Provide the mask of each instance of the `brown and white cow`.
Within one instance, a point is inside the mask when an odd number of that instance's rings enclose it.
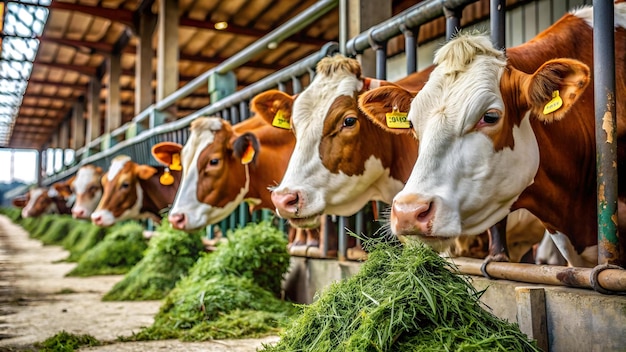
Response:
[[[104,172],[100,167],[93,165],[84,165],[79,168],[75,176],[71,186],[75,199],[74,204],[71,210],[72,216],[77,219],[90,219],[91,215],[97,206],[102,196],[102,185],[101,180]]]
[[[173,202],[181,177],[181,171],[169,171],[173,177],[172,183],[167,185],[161,184],[161,176],[166,172],[164,167],[156,167],[134,163],[129,156],[119,155],[113,159],[109,168],[102,178],[103,195],[96,209],[91,215],[92,222],[99,226],[110,226],[119,221],[130,219],[141,219],[150,218],[159,223],[161,219],[161,212],[167,209]]]
[[[392,133],[381,128],[364,116],[357,106],[357,98],[372,87],[392,85],[388,82],[362,77],[360,65],[357,60],[338,55],[321,59],[317,67],[317,75],[311,84],[293,102],[292,122],[296,136],[296,145],[284,178],[278,187],[273,190],[272,199],[279,215],[290,220],[292,224],[301,227],[316,226],[319,213],[343,215],[352,215],[372,200],[379,200],[391,204],[393,197],[402,189],[410,174],[418,154],[417,144],[409,125],[401,126]],[[517,245],[524,241],[526,250],[542,239],[543,231],[537,219],[528,214],[518,214],[507,223],[507,227],[513,231],[508,235],[519,238]],[[410,90],[419,90],[426,81],[433,67],[410,75],[395,83]],[[286,105],[292,102],[292,96],[283,96]],[[429,243],[440,250],[448,245]],[[467,246],[459,241],[457,250]],[[517,250],[514,256],[517,261],[521,256]]]
[[[37,187],[29,190],[26,195],[20,198],[27,200],[21,211],[22,218],[37,217],[46,214],[70,214],[74,198],[71,189],[71,185],[73,178],[69,179],[71,180],[58,182],[48,187]]]
[[[589,68],[593,63],[592,40],[592,7],[584,7],[571,12],[529,42],[504,52],[494,48],[487,36],[462,34],[442,47],[435,56],[436,67],[428,82],[412,101],[409,93],[397,88],[377,92],[378,97],[367,98],[377,106],[370,111],[389,109],[389,98],[406,109],[410,108],[409,116],[420,142],[420,154],[406,186],[394,199],[391,214],[392,232],[399,236],[415,236],[422,239],[480,233],[511,210],[526,208],[541,219],[570,265],[577,266],[586,265],[580,253],[597,244],[595,122],[593,89],[587,88],[591,79]],[[624,167],[626,120],[625,110],[626,74],[624,67],[626,60],[626,4],[615,4],[615,41],[618,168],[620,183],[626,173]],[[626,189],[620,184],[619,196],[622,200]],[[381,114],[372,113],[375,118],[382,124]]]
[[[269,187],[275,185],[281,180],[295,142],[293,134],[290,130],[272,126],[259,117],[260,113],[275,114],[280,110],[285,114],[290,114],[291,105],[279,105],[283,100],[275,99],[274,96],[287,96],[279,91],[269,91],[257,95],[251,102],[251,109],[257,112],[253,117],[233,126],[228,122],[218,117],[202,117],[191,122],[190,135],[182,151],[183,179],[168,219],[175,228],[190,231],[218,222],[230,214],[243,202],[249,203],[251,210],[264,208],[273,209]]]

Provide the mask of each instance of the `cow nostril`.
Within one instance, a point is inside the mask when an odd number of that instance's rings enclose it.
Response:
[[[427,208],[426,209],[418,213],[417,218],[418,221],[423,222],[430,220],[432,207],[432,202],[431,202],[426,205],[423,206]]]
[[[298,193],[297,192],[292,194],[292,198],[287,203],[287,205],[291,206],[299,204],[298,203],[300,198]]]

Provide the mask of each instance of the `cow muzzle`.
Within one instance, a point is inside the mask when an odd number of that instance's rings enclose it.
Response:
[[[397,236],[433,236],[432,231],[433,221],[436,210],[435,203],[431,200],[410,194],[400,196],[395,198],[392,205],[390,220],[392,232]]]

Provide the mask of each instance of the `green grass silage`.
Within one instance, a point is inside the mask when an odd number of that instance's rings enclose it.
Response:
[[[228,242],[220,244],[214,253],[204,254],[190,270],[188,275],[178,282],[175,287],[166,297],[153,325],[141,331],[133,339],[144,340],[176,338],[186,340],[201,340],[231,338],[256,337],[279,333],[299,310],[294,305],[279,299],[281,280],[289,268],[289,255],[286,249],[287,242],[283,233],[265,221],[259,224],[251,223],[228,234]]]
[[[108,230],[105,228],[99,227],[87,221],[77,221],[69,233],[62,242],[63,247],[71,253],[65,261],[76,262],[80,259],[82,255],[101,241],[102,241]]]
[[[332,284],[321,292],[314,303],[303,308],[303,312],[284,333],[277,344],[264,347],[267,352],[290,351],[357,351],[362,352],[379,351],[539,351],[536,344],[520,331],[518,326],[500,319],[486,310],[479,300],[480,293],[475,290],[465,277],[454,273],[456,269],[431,249],[423,245],[414,243],[402,247],[379,243],[373,245],[373,249],[358,273],[349,279]]]
[[[204,249],[199,232],[191,234],[172,229],[167,221],[163,220],[162,224],[158,227],[150,241],[143,257],[131,270],[127,272],[124,278],[120,281],[108,292],[103,297],[103,301],[142,300],[152,300],[161,299],[166,296],[180,278],[185,275],[197,260]]]
[[[53,222],[49,226],[47,230],[38,239],[43,243],[47,245],[60,245],[63,241],[68,235],[70,231],[77,223],[82,222],[79,220],[73,219],[71,215],[56,215]]]
[[[61,215],[55,214],[46,214],[35,218],[37,220],[29,231],[30,237],[38,239],[45,235],[51,226],[57,219]]]
[[[126,273],[143,258],[143,255],[147,247],[147,241],[143,235],[143,225],[137,222],[130,221],[122,224],[117,225],[111,228],[102,240],[83,254],[78,261],[77,266],[66,275],[68,276],[116,275]]]
[[[21,212],[22,208],[20,208],[13,206],[7,206],[3,207],[0,207],[0,214],[7,216],[12,222],[17,223],[18,223],[21,218]]]

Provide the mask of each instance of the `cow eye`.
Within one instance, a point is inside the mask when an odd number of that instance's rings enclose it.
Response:
[[[218,165],[219,163],[219,159],[215,158],[217,159],[212,159],[209,161],[209,165],[214,166]]]
[[[500,119],[501,115],[499,111],[495,110],[489,110],[484,114],[481,122],[483,122],[486,124],[492,124],[496,123]]]
[[[347,116],[343,121],[343,127],[351,127],[355,125],[357,121],[357,118],[353,116]]]
[[[99,189],[99,187],[95,186],[91,186],[89,190],[89,192],[94,193],[98,191]]]
[[[127,189],[129,187],[129,183],[127,182],[123,182],[121,185],[121,189]]]

